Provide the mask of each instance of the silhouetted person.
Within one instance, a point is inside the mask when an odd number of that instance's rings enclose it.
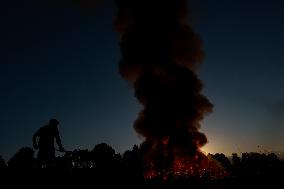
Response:
[[[33,145],[35,149],[39,149],[37,158],[38,160],[39,166],[43,166],[50,167],[52,164],[55,158],[55,152],[54,139],[55,139],[60,151],[63,152],[65,151],[62,145],[61,140],[59,134],[58,127],[57,127],[59,123],[56,119],[51,119],[48,125],[42,127],[34,134],[33,139]]]

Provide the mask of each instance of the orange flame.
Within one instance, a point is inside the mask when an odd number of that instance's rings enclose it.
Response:
[[[172,164],[170,165],[168,170],[164,170],[158,171],[153,168],[153,164],[149,167],[148,171],[145,172],[144,177],[146,180],[151,179],[157,178],[161,178],[166,181],[169,177],[174,178],[182,178],[186,179],[188,178],[192,178],[200,180],[204,179],[205,180],[217,180],[225,178],[229,176],[228,172],[216,161],[207,157],[207,156],[200,152],[199,152],[194,156],[193,157],[187,156],[176,156]]]

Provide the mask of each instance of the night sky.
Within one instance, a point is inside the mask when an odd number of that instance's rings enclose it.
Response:
[[[64,146],[67,150],[92,148],[100,142],[105,142],[113,146],[118,152],[122,152],[141,142],[132,126],[141,107],[133,95],[133,90],[129,84],[120,77],[118,70],[118,62],[121,58],[118,43],[118,35],[114,30],[113,22],[115,15],[115,7],[110,1],[92,9],[67,3],[57,6],[50,3],[27,0],[10,0],[0,4],[0,109],[0,152],[7,160],[21,147],[32,146],[32,136],[37,129],[47,123],[50,118],[57,118],[60,122],[59,128]],[[229,155],[233,152],[256,151],[261,150],[256,146],[261,145],[262,149],[284,151],[284,55],[284,2],[280,0],[191,0],[191,12],[189,20],[194,28],[202,37],[206,54],[205,60],[198,72],[205,85],[204,93],[214,105],[214,112],[205,118],[201,130],[208,136],[209,142],[203,149],[207,152],[222,152]]]

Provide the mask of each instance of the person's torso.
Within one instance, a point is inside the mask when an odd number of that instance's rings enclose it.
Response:
[[[55,130],[47,126],[45,126],[41,128],[39,135],[39,148],[54,148],[55,131]]]

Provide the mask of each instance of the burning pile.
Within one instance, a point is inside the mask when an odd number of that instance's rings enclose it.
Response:
[[[183,179],[207,180],[216,180],[224,178],[228,176],[228,174],[222,166],[214,160],[209,158],[200,152],[197,152],[195,156],[189,156],[185,155],[177,156],[168,169],[162,169],[158,170],[152,165],[154,164],[148,164],[148,170],[145,172],[144,177],[146,179],[163,178],[161,179],[167,180],[168,178]]]
[[[134,87],[136,96],[144,108],[140,113],[134,125],[136,131],[146,139],[141,146],[141,150],[144,156],[148,169],[145,174],[146,179],[161,175],[166,176],[170,174],[176,176],[198,176],[202,177],[206,174],[210,177],[218,177],[216,165],[198,150],[207,143],[207,138],[203,133],[199,132],[200,122],[206,114],[212,111],[213,106],[206,97],[201,94],[202,88],[202,83],[195,74],[195,69],[202,60],[204,55],[201,40],[186,23],[187,9],[186,0],[116,0],[118,8],[118,14],[116,22],[116,28],[120,35],[121,39],[120,44],[122,55],[122,59],[119,66],[121,75],[131,83]]]

